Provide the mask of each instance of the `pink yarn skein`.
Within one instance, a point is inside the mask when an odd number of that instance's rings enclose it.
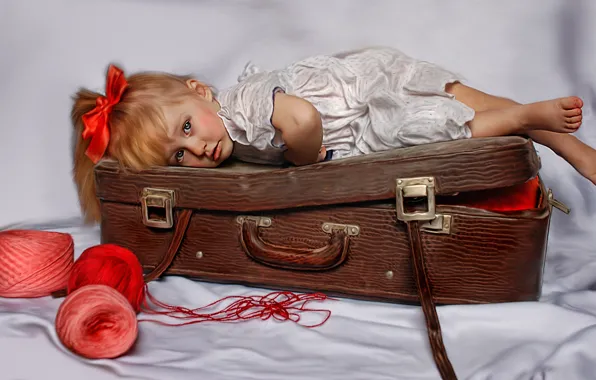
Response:
[[[129,302],[120,292],[106,285],[86,285],[69,294],[58,309],[55,325],[58,336],[63,345],[71,351],[81,356],[92,359],[115,358],[125,354],[135,344],[138,334],[138,324],[136,314]]]
[[[33,230],[9,230],[0,232],[0,297],[11,298],[32,298],[48,296],[53,292],[66,287],[74,262],[74,243],[71,235],[57,232]]]

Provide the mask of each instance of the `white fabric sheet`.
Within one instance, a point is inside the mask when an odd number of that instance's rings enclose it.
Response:
[[[82,227],[77,219],[78,207],[71,175],[69,96],[81,85],[102,89],[107,62],[120,62],[126,70],[151,69],[191,72],[220,88],[231,85],[248,59],[265,68],[274,68],[305,56],[371,45],[392,45],[416,57],[433,61],[465,76],[472,87],[525,102],[574,94],[585,98],[585,123],[577,136],[596,147],[594,111],[596,104],[596,1],[506,0],[495,2],[386,0],[281,1],[63,0],[5,0],[0,3],[0,200],[0,226],[20,226],[71,232],[75,238],[77,253],[99,241],[98,227]],[[8,380],[59,379],[364,379],[438,379],[429,349],[421,310],[417,307],[348,300],[323,303],[334,312],[326,326],[310,330],[288,323],[254,321],[235,325],[205,324],[174,328],[141,323],[140,338],[133,353],[117,360],[84,361],[61,348],[52,324],[60,301],[46,298],[31,300],[0,300],[0,378]],[[545,270],[543,296],[540,302],[477,306],[451,306],[439,308],[445,344],[460,379],[596,379],[596,189],[549,150],[538,145],[543,164],[542,177],[560,199],[573,208],[570,216],[554,211]],[[180,278],[168,278],[150,286],[155,296],[170,304],[200,306],[227,295],[254,294],[266,292],[239,286],[204,284]]]

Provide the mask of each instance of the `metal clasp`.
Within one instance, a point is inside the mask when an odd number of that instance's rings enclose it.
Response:
[[[548,189],[547,200],[550,205],[558,209],[566,214],[570,214],[570,208],[568,207],[562,202],[554,198],[554,195],[551,189]]]
[[[452,215],[447,215],[437,214],[435,218],[420,225],[420,229],[423,231],[434,234],[451,234],[452,219]]]
[[[269,217],[259,216],[241,215],[236,218],[236,222],[241,225],[245,222],[245,221],[250,220],[254,221],[257,225],[259,227],[271,227],[272,223],[272,219]]]
[[[175,202],[175,194],[174,190],[150,188],[144,188],[141,197],[141,203],[143,222],[146,226],[164,229],[167,229],[172,227],[174,223],[173,218],[173,209]]]
[[[415,221],[413,220],[424,221],[435,219],[435,181],[433,177],[417,177],[415,178],[404,178],[396,180],[396,207],[397,219],[403,221]],[[412,198],[414,197],[426,197],[426,211],[406,212],[405,209],[404,202],[405,198]]]
[[[358,236],[360,232],[360,227],[356,225],[339,224],[335,223],[327,222],[322,224],[322,231],[329,234],[336,230],[342,230],[346,231],[347,235],[350,236]]]

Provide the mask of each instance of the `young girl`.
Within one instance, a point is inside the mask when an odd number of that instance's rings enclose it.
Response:
[[[575,96],[522,105],[511,100],[486,94],[462,84],[460,76],[430,63],[414,59],[397,50],[389,48],[369,48],[332,55],[307,58],[276,71],[260,72],[249,64],[236,85],[216,95],[210,87],[192,78],[162,73],[138,73],[125,78],[121,70],[111,64],[108,70],[105,96],[83,89],[76,94],[72,117],[78,138],[75,155],[74,174],[83,211],[89,221],[99,221],[99,210],[94,191],[93,167],[104,155],[115,159],[125,166],[136,170],[156,165],[179,165],[214,169],[230,157],[254,163],[303,165],[403,147],[459,139],[522,134],[548,147],[570,163],[585,177],[596,184],[596,151],[570,134],[581,126],[583,101]]]

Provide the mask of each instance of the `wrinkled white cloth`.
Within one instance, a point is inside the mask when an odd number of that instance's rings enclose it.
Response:
[[[132,351],[114,360],[87,360],[71,353],[58,339],[54,325],[57,310],[63,300],[46,297],[37,299],[0,299],[0,357],[1,379],[28,380],[68,379],[103,380],[119,379],[150,380],[174,379],[179,380],[302,380],[306,379],[351,380],[440,380],[429,346],[423,312],[419,306],[356,300],[344,298],[310,304],[314,308],[332,310],[331,319],[321,327],[310,329],[288,322],[253,320],[236,324],[218,323],[202,323],[180,327],[169,327],[151,323],[139,323],[139,337]],[[544,294],[540,302],[518,302],[498,304],[441,306],[437,309],[447,352],[460,380],[593,380],[596,370],[596,293],[593,289],[596,283],[596,237],[590,229],[567,233],[562,226],[569,224],[569,217],[555,210],[544,280]],[[158,299],[171,305],[196,308],[228,296],[264,295],[271,290],[229,284],[205,283],[178,276],[166,276],[149,284],[150,292]],[[31,228],[70,233],[74,238],[76,259],[87,248],[100,242],[99,226],[83,226],[79,220],[52,221],[12,225],[6,228]],[[575,210],[583,201],[579,198],[569,205]],[[303,314],[308,323],[321,317]],[[139,319],[152,319],[153,316],[142,313]]]
[[[445,84],[463,80],[460,76],[431,63],[415,59],[394,48],[382,47],[370,47],[329,55],[318,55],[301,60],[279,70],[263,71],[251,63],[247,64],[237,84],[221,92],[217,97],[221,107],[219,114],[237,148],[234,155],[239,159],[252,162],[280,163],[285,146],[280,132],[273,127],[271,120],[274,108],[273,97],[276,89],[311,102],[321,115],[323,127],[323,144],[327,150],[333,152],[332,158],[341,158],[366,154],[397,148],[472,137],[467,122],[474,118],[474,110],[445,92]]]

